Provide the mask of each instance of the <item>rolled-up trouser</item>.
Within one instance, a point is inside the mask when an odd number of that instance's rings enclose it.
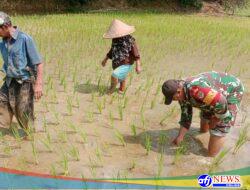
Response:
[[[237,113],[239,110],[240,105],[242,98],[242,93],[238,94],[237,93],[238,103],[236,104],[229,104],[228,102],[228,108],[232,116],[232,117],[231,121],[227,122],[221,121],[219,121],[215,128],[211,129],[210,130],[210,134],[216,136],[226,136],[227,132],[228,134],[230,130],[230,128],[234,126],[237,114]],[[200,113],[200,118],[209,122],[212,117],[213,115],[214,117],[214,113],[210,112],[202,111]]]
[[[32,83],[31,81],[24,81],[20,84],[14,79],[12,79],[12,80],[9,86],[8,86],[4,83],[0,90],[0,127],[8,128],[10,126],[12,119],[12,118],[14,114],[16,118],[21,127],[26,129],[31,125],[33,125],[34,121],[34,93]]]

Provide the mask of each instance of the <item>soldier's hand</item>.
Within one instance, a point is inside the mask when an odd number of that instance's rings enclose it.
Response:
[[[179,136],[178,136],[171,142],[176,145],[180,145],[180,144],[183,140],[183,138]]]
[[[38,100],[42,97],[43,93],[42,87],[42,83],[35,83],[34,88],[34,92],[35,100]]]

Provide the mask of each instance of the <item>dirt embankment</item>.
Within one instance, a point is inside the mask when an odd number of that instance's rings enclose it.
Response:
[[[95,10],[95,11],[116,10],[154,10],[166,12],[195,12],[209,14],[224,14],[223,8],[217,3],[209,2],[203,2],[203,7],[199,11],[194,8],[189,7],[185,8],[181,7],[178,0],[163,1],[159,0],[151,1],[137,1],[121,0],[117,1],[113,0],[98,0],[90,1],[87,3],[72,3],[72,1],[46,0],[1,0],[0,6],[0,10],[7,12],[11,14],[17,14],[50,13],[58,13],[72,11]]]

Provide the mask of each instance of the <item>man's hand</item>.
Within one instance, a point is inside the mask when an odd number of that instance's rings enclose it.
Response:
[[[34,88],[34,95],[36,100],[38,100],[42,97],[43,93],[42,88],[42,84],[40,81],[39,83],[35,83]]]
[[[171,142],[174,144],[178,146],[179,145],[180,145],[183,140],[183,137],[179,136],[178,136]]]
[[[140,65],[138,65],[137,64],[136,69],[137,74],[140,74],[142,70]]]

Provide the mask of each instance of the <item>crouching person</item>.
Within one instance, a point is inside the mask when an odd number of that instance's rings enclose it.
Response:
[[[132,70],[132,66],[136,61],[136,71],[138,75],[141,71],[140,55],[135,40],[130,34],[134,32],[135,28],[124,23],[118,20],[114,20],[111,24],[109,30],[105,33],[103,37],[108,39],[112,39],[112,45],[110,50],[102,62],[102,66],[106,65],[108,59],[112,59],[112,67],[114,71],[113,72],[111,78],[111,86],[108,92],[109,94],[113,93],[116,89],[118,82],[120,83],[119,92],[119,93],[123,93],[125,91],[126,87],[126,80],[128,73]]]
[[[13,26],[10,18],[5,12],[0,12],[0,37],[2,37],[2,42],[0,42],[0,49],[2,56],[4,64],[2,70],[6,76],[5,77],[3,85],[0,90],[0,127],[5,128],[9,128],[11,124],[13,115],[15,116],[17,120],[20,125],[25,131],[30,129],[29,126],[33,126],[34,120],[34,97],[38,100],[42,95],[42,72],[43,66],[41,58],[39,54],[32,38],[28,35],[22,32],[15,26]]]
[[[208,156],[215,156],[221,149],[223,145],[226,134],[229,132],[230,128],[234,125],[237,113],[239,109],[243,94],[244,88],[240,80],[233,76],[225,73],[213,72],[204,73],[188,78],[185,80],[169,80],[165,82],[162,87],[162,91],[165,96],[165,104],[169,105],[173,100],[179,102],[181,109],[180,129],[178,135],[173,142],[178,145],[183,141],[184,136],[190,127],[192,119],[193,107],[199,108],[201,110],[200,115],[201,119],[200,124],[200,131],[205,132],[210,131],[210,138],[208,146]]]

